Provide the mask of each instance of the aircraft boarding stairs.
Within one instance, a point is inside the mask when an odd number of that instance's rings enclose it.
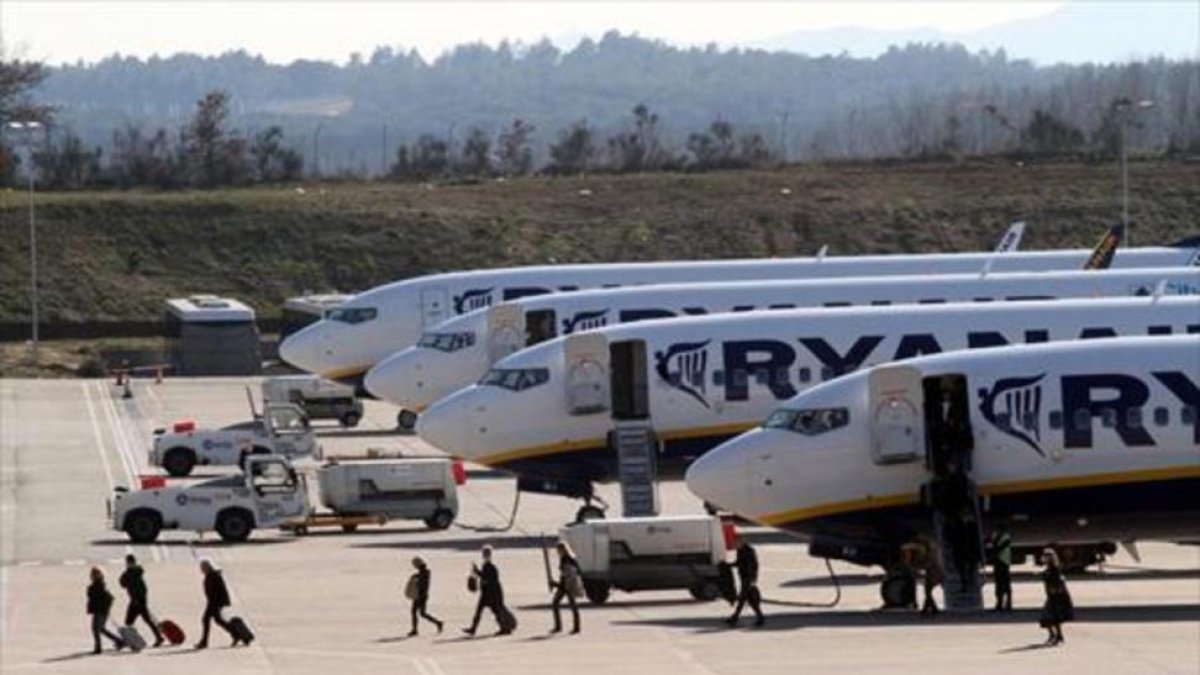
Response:
[[[983,576],[981,572],[982,535],[979,502],[973,482],[968,482],[968,508],[973,511],[973,519],[962,525],[953,522],[959,519],[959,514],[948,514],[930,504],[933,531],[940,554],[943,573],[943,593],[945,609],[961,611],[978,611],[983,609]],[[960,546],[972,546],[975,550],[968,555],[974,564],[969,564],[965,580],[959,570],[957,553]]]
[[[653,429],[645,423],[618,423],[610,437],[610,442],[617,454],[623,517],[653,516],[659,514],[656,467],[658,442]]]

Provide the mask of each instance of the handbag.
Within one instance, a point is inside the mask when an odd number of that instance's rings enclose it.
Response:
[[[478,592],[479,588],[479,580],[477,575],[473,572],[468,575],[467,580],[467,590],[472,593]]]
[[[408,579],[404,589],[405,598],[409,600],[414,600],[417,598],[418,588],[418,579],[416,575],[412,575]]]

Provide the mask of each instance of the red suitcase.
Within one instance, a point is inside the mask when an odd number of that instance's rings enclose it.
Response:
[[[158,628],[163,637],[172,645],[181,645],[186,639],[185,634],[181,627],[173,621],[168,620],[164,620],[158,623]]]

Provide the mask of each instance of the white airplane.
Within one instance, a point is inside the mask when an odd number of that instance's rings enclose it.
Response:
[[[964,455],[983,527],[1007,522],[1017,545],[1035,546],[1146,539],[1196,542],[1200,531],[1200,335],[1166,337],[1135,337],[950,353],[874,367],[810,389],[782,405],[759,427],[710,451],[687,469],[687,485],[698,497],[754,521],[785,530],[809,541],[812,555],[870,565],[894,565],[900,545],[934,535],[933,517],[921,490],[932,478],[941,447]]]
[[[824,278],[872,275],[881,276],[978,272],[989,264],[994,271],[1034,271],[1078,269],[1112,253],[1112,243],[1120,238],[1110,232],[1093,252],[1084,249],[1031,252],[931,254],[706,261],[537,266],[461,272],[424,276],[384,285],[352,297],[327,313],[325,318],[289,336],[280,346],[280,358],[294,366],[330,379],[356,379],[389,354],[416,344],[422,332],[452,317],[508,300],[552,292],[633,285],[741,280]],[[1172,246],[1124,249],[1114,257],[1113,265],[1119,268],[1184,266],[1195,262],[1200,240],[1186,240]]]
[[[560,338],[521,351],[498,362],[479,382],[438,401],[421,415],[417,429],[422,438],[452,455],[516,473],[519,489],[582,498],[587,502],[579,516],[591,516],[601,512],[591,505],[593,483],[616,480],[619,467],[611,440],[615,430],[630,423],[652,428],[658,449],[657,472],[661,478],[681,477],[686,466],[709,449],[755,426],[780,403],[817,384],[861,368],[951,350],[1097,337],[1200,332],[1200,297],[1133,298],[770,311],[638,322]]]
[[[914,276],[899,279],[886,277],[681,284],[670,284],[543,295],[507,302],[454,318],[424,333],[417,344],[384,359],[369,371],[363,383],[373,396],[419,413],[435,401],[479,380],[496,361],[528,346],[561,336],[642,320],[767,309],[778,310],[799,308],[1007,300],[1026,300],[1151,295],[1159,288],[1167,295],[1200,294],[1200,267],[1111,270],[1101,274],[1090,271]]]

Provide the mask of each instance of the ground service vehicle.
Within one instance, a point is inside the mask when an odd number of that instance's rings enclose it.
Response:
[[[169,486],[160,478],[135,491],[118,488],[109,504],[112,527],[127,534],[132,541],[139,543],[154,542],[163,529],[191,530],[200,533],[214,530],[224,540],[234,542],[245,541],[254,529],[276,527],[289,520],[308,516],[309,508],[305,483],[286,458],[278,455],[248,456],[243,473],[182,486]]]
[[[348,532],[357,528],[355,517],[366,517],[382,523],[393,519],[420,519],[431,529],[446,529],[453,523],[458,511],[457,488],[459,480],[453,461],[447,458],[398,458],[400,459],[338,460],[322,466],[316,473],[320,503],[340,519],[330,524],[339,524]],[[309,525],[301,524],[293,529],[302,534]],[[321,524],[321,514],[314,514],[313,524]]]
[[[714,600],[720,595],[719,565],[724,562],[733,537],[725,531],[721,520],[714,516],[665,516],[583,521],[560,528],[559,534],[575,553],[580,569],[586,597],[596,605],[606,602],[613,588],[629,592],[643,590],[686,589],[698,600]]]
[[[323,419],[336,419],[342,427],[351,428],[357,426],[363,415],[363,404],[357,398],[353,387],[323,379],[315,375],[297,375],[267,378],[263,381],[262,392],[264,403],[291,403],[299,406],[310,420]]]
[[[188,476],[196,465],[242,465],[247,455],[277,454],[292,458],[303,456],[322,457],[321,449],[302,409],[294,404],[272,404],[265,405],[262,416],[256,414],[254,420],[211,430],[197,429],[193,421],[176,422],[169,432],[163,429],[156,430],[152,448],[149,454],[149,463],[153,466],[160,466],[173,477]]]

